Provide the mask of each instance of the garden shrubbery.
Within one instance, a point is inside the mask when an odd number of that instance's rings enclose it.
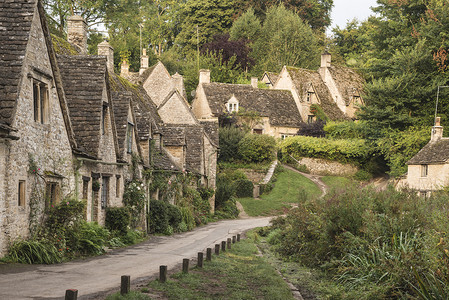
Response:
[[[253,195],[253,190],[254,186],[252,182],[250,180],[246,179],[240,179],[234,182],[235,188],[236,196],[241,198],[246,197],[252,197]]]
[[[279,253],[288,258],[297,260],[307,266],[321,269],[348,289],[359,289],[363,291],[377,290],[374,299],[417,297],[416,289],[418,285],[415,275],[427,278],[430,270],[436,272],[441,280],[449,275],[444,253],[448,250],[445,242],[449,237],[446,228],[449,221],[449,196],[440,194],[427,198],[418,197],[415,192],[399,192],[390,187],[387,191],[377,192],[370,188],[362,189],[355,187],[342,192],[332,192],[323,198],[301,203],[298,208],[291,211],[287,217],[276,219],[273,223],[275,231],[270,239]],[[362,295],[359,298],[371,298]]]
[[[254,162],[258,163],[261,162],[274,160],[276,148],[276,143],[275,138],[267,135],[255,134],[246,134],[240,141],[238,145],[238,153],[242,160],[248,163]]]
[[[113,231],[117,231],[120,235],[125,235],[128,230],[130,223],[131,218],[130,213],[127,207],[107,207],[106,212],[105,225],[108,230]]]
[[[176,232],[181,232],[193,229],[193,216],[188,208],[179,208],[179,207],[166,202],[162,200],[150,200],[149,225],[149,229],[150,233],[160,233],[170,235]]]

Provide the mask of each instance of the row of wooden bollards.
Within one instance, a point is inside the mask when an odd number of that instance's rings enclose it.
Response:
[[[121,295],[129,294],[131,285],[131,280],[129,275],[122,275],[121,278],[121,286],[120,291]],[[231,244],[235,243],[240,241],[240,234],[236,234],[238,235],[231,238],[227,238],[227,241],[221,241],[221,250],[223,253],[226,249],[231,249]],[[159,280],[161,283],[165,283],[167,279],[167,265],[161,265],[159,269]],[[78,294],[78,290],[74,289],[67,289],[65,296],[65,300],[77,300]],[[182,270],[183,273],[189,273],[189,259],[185,258],[187,259],[183,259]],[[203,268],[203,252],[198,252],[197,263],[198,268]],[[212,261],[212,248],[207,248],[206,253],[206,261]],[[215,244],[215,254],[219,256],[220,250],[220,244]]]

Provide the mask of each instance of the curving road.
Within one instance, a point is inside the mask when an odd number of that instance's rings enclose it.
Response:
[[[14,266],[6,265],[0,265],[0,299],[64,299],[65,289],[78,289],[78,299],[90,299],[111,290],[116,289],[120,286],[120,275],[130,275],[133,282],[140,281],[158,274],[160,265],[167,265],[169,270],[180,264],[183,258],[196,258],[198,252],[205,251],[209,247],[213,248],[215,244],[249,229],[269,225],[270,217],[219,221],[197,228],[192,231],[168,237],[154,237],[143,243],[124,249],[115,250],[106,255],[85,260],[81,260],[55,265]]]

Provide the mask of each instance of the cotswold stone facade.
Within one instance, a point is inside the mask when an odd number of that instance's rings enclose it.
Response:
[[[55,68],[54,56],[49,39],[44,33],[48,31],[41,2],[35,1],[0,2],[0,26],[7,29],[0,31],[1,56],[0,70],[0,151],[0,255],[5,254],[8,244],[15,239],[28,236],[33,223],[39,219],[45,207],[55,204],[65,196],[74,194],[74,182],[72,160],[72,147],[75,147],[70,121],[63,116],[66,109],[65,99],[58,92],[61,87]]]

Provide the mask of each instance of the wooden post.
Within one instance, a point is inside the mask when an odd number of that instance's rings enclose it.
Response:
[[[70,289],[66,290],[65,296],[65,300],[77,300],[78,292],[78,290],[76,289]]]
[[[198,252],[197,266],[200,268],[204,267],[203,266],[203,252]]]
[[[227,238],[227,249],[231,249],[231,238]]]
[[[240,236],[241,238],[240,234],[237,234],[237,242],[241,241],[240,240]]]
[[[120,291],[121,295],[125,295],[129,293],[130,291],[130,275],[124,275],[122,276],[121,277],[121,287]]]
[[[236,243],[236,236],[233,236],[232,238],[232,242],[233,244]]]
[[[161,283],[165,283],[167,278],[167,266],[165,265],[161,265],[160,268],[160,273],[159,280]]]
[[[215,254],[218,255],[219,255],[220,249],[220,245],[219,244],[215,244]]]
[[[222,241],[221,244],[221,248],[222,252],[226,251],[226,241]]]
[[[189,272],[189,259],[183,259],[183,263],[182,272],[186,274]]]
[[[211,248],[207,248],[206,257],[206,261],[211,261],[212,257],[212,250]]]

